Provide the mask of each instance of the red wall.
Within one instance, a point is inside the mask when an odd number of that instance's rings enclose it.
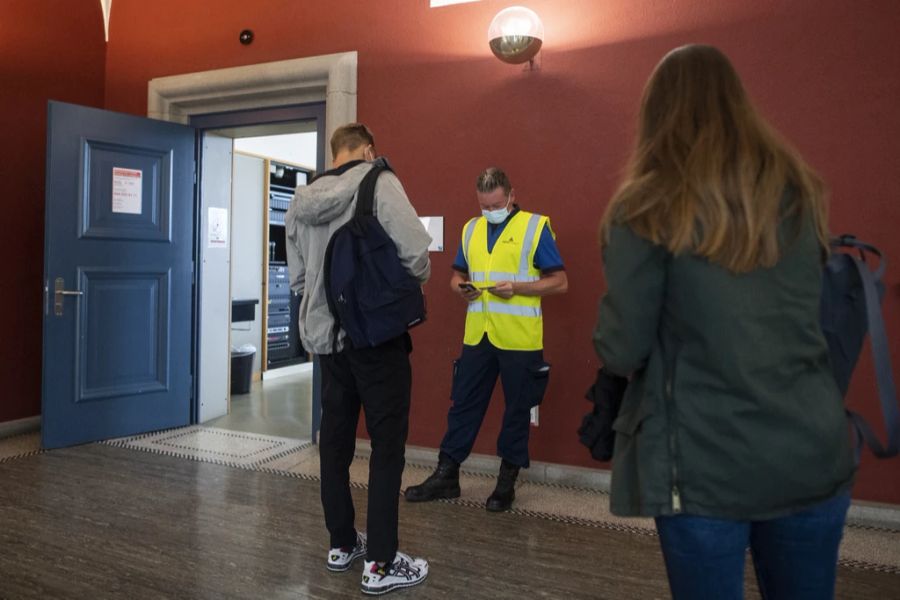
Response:
[[[4,282],[0,296],[0,314],[5,324],[0,342],[0,423],[40,414],[42,276],[45,151],[47,101],[51,99],[102,107],[105,58],[102,14],[98,0],[3,0],[0,4],[0,73],[3,81],[0,96],[0,130],[6,132],[0,151],[3,177],[3,192],[0,196],[0,210],[5,216],[0,239],[0,256],[4,257]]]
[[[895,364],[900,364],[900,190],[896,157],[900,155],[900,35],[900,5],[891,0],[851,3],[842,0],[746,1],[671,0],[526,0],[543,17],[547,29],[541,69],[534,73],[497,62],[487,50],[486,32],[491,16],[510,2],[494,0],[430,10],[425,0],[332,1],[292,0],[220,0],[214,4],[203,0],[156,0],[151,10],[143,0],[115,0],[107,58],[106,108],[145,115],[147,81],[153,77],[353,50],[359,51],[359,117],[373,128],[381,151],[391,157],[420,215],[445,215],[448,252],[434,254],[434,278],[427,288],[432,321],[415,333],[415,378],[410,443],[436,447],[444,430],[450,379],[450,362],[460,350],[464,307],[447,289],[456,236],[465,220],[478,212],[472,188],[477,172],[494,163],[508,170],[523,207],[550,215],[569,271],[570,293],[546,300],[546,356],[555,367],[532,448],[535,460],[591,466],[574,433],[587,404],[581,399],[596,364],[589,338],[603,284],[594,232],[632,141],[633,122],[641,89],[653,66],[669,48],[692,42],[715,43],[730,55],[762,110],[821,172],[833,191],[833,230],[854,232],[881,247],[894,260],[885,307]],[[866,459],[856,491],[860,498],[900,503],[900,461],[876,462]],[[851,400],[874,417],[872,366],[867,361],[860,365]],[[501,407],[494,403],[475,451],[493,454]],[[40,212],[35,208],[28,226],[29,248],[39,248]],[[22,289],[37,289],[37,261],[23,272]],[[248,48],[237,43],[239,30],[253,28],[257,40]],[[29,365],[39,365],[37,344],[28,347]],[[36,375],[30,374],[26,390],[35,390]]]

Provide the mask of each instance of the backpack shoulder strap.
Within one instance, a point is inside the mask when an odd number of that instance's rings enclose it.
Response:
[[[357,202],[354,216],[370,216],[374,214],[374,203],[375,189],[378,178],[384,171],[394,172],[386,158],[381,157],[374,162],[372,167],[362,180],[358,189]]]
[[[886,262],[880,250],[872,245],[861,241],[851,234],[843,234],[831,240],[830,246],[834,249],[843,248],[849,248],[856,249],[859,254],[861,260],[865,262],[865,253],[868,252],[878,257],[879,263],[876,269],[872,274],[876,282],[881,281],[886,269]]]
[[[877,286],[878,278],[884,271],[884,258],[874,274],[861,259],[851,257],[860,277],[863,287],[866,305],[869,334],[875,365],[878,393],[887,436],[887,445],[883,447],[871,429],[861,416],[851,411],[847,411],[857,431],[858,441],[865,441],[875,455],[881,458],[896,456],[900,450],[900,412],[898,408],[896,389],[891,367],[888,341],[879,302],[880,296]],[[870,246],[852,244],[857,247],[864,248],[880,255],[878,251]]]

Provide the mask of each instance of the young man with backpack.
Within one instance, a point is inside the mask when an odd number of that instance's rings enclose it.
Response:
[[[363,593],[379,594],[420,583],[428,574],[428,563],[398,551],[398,503],[407,434],[411,391],[410,338],[406,331],[377,345],[355,344],[336,323],[326,295],[326,281],[336,272],[326,273],[326,250],[335,232],[354,218],[361,183],[370,171],[383,168],[374,185],[373,211],[378,224],[396,248],[397,257],[410,278],[423,285],[430,275],[428,248],[431,241],[396,176],[392,173],[383,158],[376,161],[374,139],[367,126],[355,123],[339,127],[332,137],[333,168],[298,189],[287,215],[288,257],[292,290],[302,295],[300,310],[300,335],[304,347],[319,356],[322,374],[322,417],[320,434],[321,498],[331,542],[326,565],[330,571],[347,571],[358,557],[366,556],[361,585]],[[360,406],[364,411],[372,448],[369,467],[368,510],[368,535],[355,529],[355,516],[349,483],[349,468],[353,458]]]

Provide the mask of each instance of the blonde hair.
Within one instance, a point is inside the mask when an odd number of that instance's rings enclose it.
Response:
[[[780,257],[778,225],[784,218],[810,216],[824,253],[828,250],[827,207],[822,180],[754,109],[734,68],[724,54],[711,46],[691,45],[672,50],[658,65],[645,87],[640,111],[638,139],[623,180],[611,201],[601,223],[601,245],[608,243],[610,225],[625,224],[640,236],[677,254],[692,253],[737,273],[774,265]]]
[[[367,126],[361,123],[350,123],[339,127],[334,132],[330,142],[332,153],[334,159],[342,149],[353,151],[364,145],[372,145],[374,148],[374,136]]]

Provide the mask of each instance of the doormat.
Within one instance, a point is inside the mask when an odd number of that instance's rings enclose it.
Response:
[[[103,442],[112,445],[313,481],[319,481],[319,449],[310,443],[285,438],[196,426]],[[653,519],[621,518],[609,513],[609,494],[597,490],[521,480],[516,486],[516,498],[512,514],[555,521],[580,526],[617,530],[639,535],[656,536]],[[847,525],[840,551],[840,564],[847,567],[900,574],[900,531],[853,525]],[[461,498],[442,501],[484,511],[484,503],[495,485],[495,476],[460,470]],[[351,486],[360,489],[368,488],[368,455],[359,454],[354,457],[350,470]],[[434,470],[434,464],[417,464],[408,462],[403,474],[402,488],[420,483]]]
[[[312,445],[308,442],[304,442],[294,439],[232,431],[224,429],[199,426],[181,428],[109,440],[103,443],[114,446],[135,449],[159,454],[235,467],[256,468],[268,462],[296,452]]]

